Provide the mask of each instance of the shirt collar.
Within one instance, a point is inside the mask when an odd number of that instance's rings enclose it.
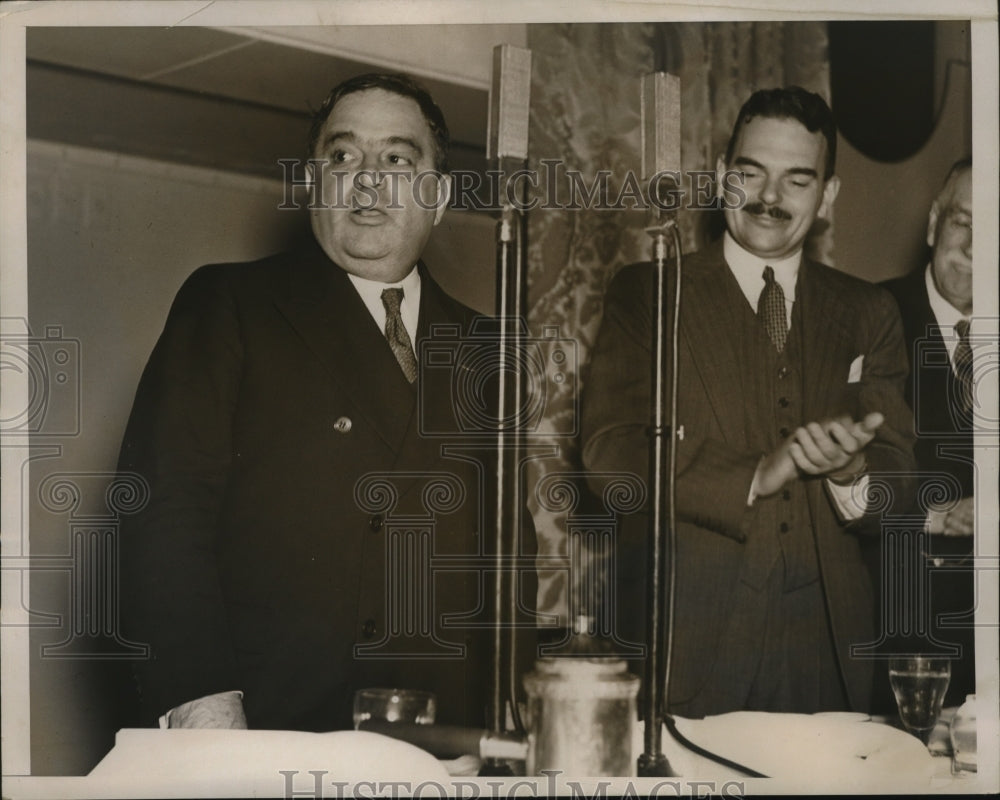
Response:
[[[791,303],[794,298],[798,272],[800,268],[802,256],[801,249],[791,255],[779,260],[762,259],[744,248],[726,231],[723,246],[725,260],[752,307],[756,310],[756,301],[764,286],[763,272],[766,266],[772,266],[776,280],[783,290],[787,303]]]
[[[421,291],[421,282],[419,268],[415,265],[409,273],[401,281],[386,283],[360,277],[352,273],[348,273],[349,278],[380,330],[385,330],[386,312],[381,297],[383,290],[390,288],[402,288],[404,293],[400,309],[401,318],[412,341],[416,341],[416,337]]]
[[[967,318],[941,295],[935,284],[932,271],[932,265],[928,264],[925,273],[925,280],[928,298],[930,306],[938,325],[944,330],[945,335],[952,333],[955,325],[961,320]]]
[[[381,302],[381,292],[387,288],[403,288],[405,297],[409,292],[418,290],[420,286],[420,279],[418,267],[414,265],[410,272],[400,281],[387,283],[365,278],[352,273],[347,273],[350,279],[362,296],[369,295],[374,297]]]

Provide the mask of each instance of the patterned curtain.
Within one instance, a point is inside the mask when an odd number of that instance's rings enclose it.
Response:
[[[543,24],[528,26],[528,44],[533,54],[530,166],[544,173],[543,159],[560,162],[555,198],[543,179],[534,194],[540,205],[529,213],[529,323],[550,364],[557,349],[568,356],[560,365],[560,382],[548,382],[542,422],[533,438],[557,445],[559,456],[537,459],[528,464],[529,505],[537,528],[539,547],[539,611],[566,616],[571,598],[568,542],[568,521],[585,513],[578,438],[571,436],[578,423],[578,393],[585,382],[590,351],[600,325],[604,292],[611,277],[625,264],[650,258],[650,239],[643,231],[648,217],[639,210],[569,209],[566,171],[578,169],[583,185],[591,187],[606,170],[609,198],[619,197],[628,171],[640,172],[640,78],[646,73],[662,68],[681,78],[682,162],[683,170],[712,170],[718,155],[723,152],[739,108],[753,90],[796,83],[829,98],[826,23],[728,23]],[[719,224],[708,211],[680,211],[679,222],[685,253],[699,249]],[[807,248],[812,256],[832,264],[832,229],[828,226],[811,237]],[[563,345],[545,344],[545,328],[556,328]]]

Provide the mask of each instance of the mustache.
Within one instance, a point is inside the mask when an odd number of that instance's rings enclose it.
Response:
[[[746,204],[743,208],[744,212],[758,216],[766,215],[778,220],[791,220],[792,216],[790,213],[778,206],[768,206],[759,201],[755,201]]]

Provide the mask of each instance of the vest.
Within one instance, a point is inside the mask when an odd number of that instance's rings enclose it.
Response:
[[[803,422],[803,406],[800,303],[795,302],[789,335],[782,353],[776,351],[763,326],[730,273],[729,290],[737,295],[738,323],[735,328],[742,354],[739,377],[743,392],[747,448],[762,454],[771,452]],[[783,571],[783,585],[786,592],[819,580],[819,568],[805,481],[791,481],[775,494],[755,501],[756,523],[748,538],[748,551],[744,578],[752,585],[762,586],[780,560]]]

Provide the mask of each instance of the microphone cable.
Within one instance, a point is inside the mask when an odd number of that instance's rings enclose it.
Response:
[[[672,716],[664,714],[664,724],[670,734],[677,742],[690,751],[715,763],[740,772],[748,777],[761,778],[769,778],[769,776],[707,750],[692,742],[680,733]]]

